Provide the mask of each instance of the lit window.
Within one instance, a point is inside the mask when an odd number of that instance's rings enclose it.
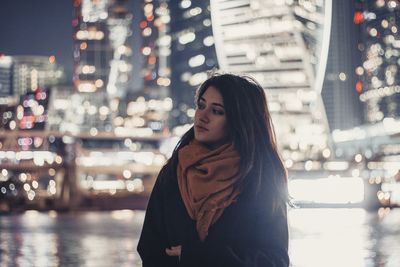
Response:
[[[183,9],[185,9],[191,6],[191,1],[189,0],[182,0],[180,4],[180,7]]]
[[[89,82],[85,83],[80,83],[78,87],[78,91],[83,92],[95,92],[96,90],[96,88],[94,84]]]
[[[193,8],[189,10],[189,12],[191,16],[195,16],[200,14],[202,13],[202,9],[199,7],[195,7],[197,8]]]
[[[145,36],[147,37],[150,36],[152,33],[152,29],[150,27],[146,27],[143,31],[142,33],[144,37]]]
[[[80,45],[80,49],[83,50],[85,50],[87,47],[87,43],[86,42],[82,42]]]
[[[82,68],[82,73],[85,74],[90,74],[95,72],[96,70],[95,66],[85,65]]]
[[[195,56],[189,59],[188,63],[190,67],[194,68],[195,67],[201,66],[205,61],[205,59],[204,55],[200,54],[200,55]]]
[[[191,76],[191,78],[189,80],[189,84],[192,86],[196,86],[200,84],[206,80],[208,76],[207,77],[207,73],[203,72],[201,73],[197,73]]]
[[[151,48],[149,47],[144,47],[142,50],[143,55],[147,55],[146,56],[150,55],[151,51]]]
[[[179,37],[179,42],[184,45],[185,44],[189,43],[195,40],[196,37],[195,33],[191,32],[187,32],[189,33],[186,33]]]
[[[389,1],[388,3],[388,7],[391,9],[393,9],[397,7],[397,5],[396,1]]]
[[[202,9],[200,7],[197,7],[193,8],[187,11],[183,14],[183,17],[186,19],[196,16],[202,13]]]
[[[214,44],[214,40],[213,36],[207,36],[207,37],[203,39],[203,44],[206,46],[212,46]]]
[[[189,81],[190,77],[191,77],[191,73],[189,72],[184,72],[181,76],[180,78],[182,82],[186,82]]]
[[[203,25],[207,27],[211,26],[211,24],[212,24],[210,19],[206,19],[203,21]]]
[[[374,28],[372,28],[369,32],[372,37],[376,37],[377,35],[377,30]]]
[[[147,13],[151,13],[153,10],[153,5],[149,3],[150,4],[146,4],[144,7],[144,12]]]
[[[99,79],[95,81],[95,86],[98,87],[98,88],[103,86],[104,84],[104,82],[100,79]]]
[[[167,35],[160,37],[158,40],[159,45],[162,46],[169,46],[171,42],[171,36]]]

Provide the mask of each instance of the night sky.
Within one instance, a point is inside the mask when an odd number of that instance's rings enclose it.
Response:
[[[8,55],[55,55],[58,63],[64,67],[67,73],[67,77],[71,77],[73,60],[72,57],[72,28],[71,24],[73,13],[72,4],[72,0],[1,0],[0,5],[0,53]]]
[[[0,5],[0,53],[8,55],[55,55],[57,63],[63,66],[66,72],[68,81],[70,81],[72,76],[73,58],[73,53],[72,49],[73,45],[72,34],[73,0],[1,0]],[[139,51],[140,40],[134,37],[140,35],[138,27],[134,26],[138,24],[138,19],[140,12],[140,1],[132,0],[130,7],[134,13],[134,19],[132,23],[133,36],[129,39],[134,51]],[[140,68],[140,58],[137,60],[133,60],[134,70]],[[137,79],[139,71],[134,73],[134,79]]]

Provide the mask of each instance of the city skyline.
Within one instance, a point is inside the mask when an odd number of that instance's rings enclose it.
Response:
[[[73,61],[73,30],[72,21],[74,17],[73,1],[67,0],[60,0],[56,1],[48,0],[42,0],[39,5],[36,0],[5,0],[1,2],[0,15],[0,54],[11,55],[22,55],[55,56],[57,64],[64,68],[66,79],[66,83],[72,85]],[[133,13],[132,27],[133,36],[140,36],[140,29],[138,25],[141,14],[141,1],[130,1],[129,7]],[[140,43],[140,39],[131,37],[129,41],[135,54],[139,55]],[[133,73],[135,83],[132,89],[136,90],[142,86],[141,77],[139,71]],[[142,59],[136,56],[136,60],[131,61],[134,69],[140,69],[142,66]],[[41,13],[41,17],[36,15]]]
[[[276,138],[275,142],[287,174],[288,194],[296,209],[289,209],[292,265],[312,267],[330,265],[355,267],[397,264],[398,235],[391,234],[400,213],[400,100],[399,70],[400,66],[399,0],[283,0],[279,1],[249,0],[57,0],[3,0],[0,11],[0,231],[1,264],[13,266],[27,262],[81,265],[86,264],[121,265],[114,256],[132,266],[139,266],[141,260],[136,253],[136,243],[144,214],[136,211],[145,208],[160,170],[166,164],[183,133],[191,129],[194,116],[199,117],[201,107],[195,109],[193,98],[197,88],[214,71],[248,75],[255,78],[265,91],[274,133],[255,137],[254,142],[261,148],[264,138]],[[238,128],[231,114],[224,94],[228,128]]]
[[[29,0],[5,0],[1,2],[0,15],[0,31],[1,35],[0,46],[0,54],[13,55],[38,55],[49,56],[54,55],[57,61],[64,69],[68,77],[72,78],[72,71],[73,61],[72,52],[73,47],[72,32],[73,29],[71,24],[73,11],[73,6],[71,1],[67,0],[56,1],[48,0],[42,0],[39,5],[37,1]]]

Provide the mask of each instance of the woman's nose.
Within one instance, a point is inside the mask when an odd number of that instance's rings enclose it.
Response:
[[[200,122],[201,120],[204,124],[205,123],[209,122],[208,113],[207,115],[207,111],[206,109],[201,111],[200,112],[199,116]]]

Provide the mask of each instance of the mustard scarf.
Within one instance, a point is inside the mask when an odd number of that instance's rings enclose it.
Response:
[[[196,221],[196,227],[201,241],[204,241],[208,234],[209,227],[217,221],[223,213],[224,209],[234,202],[240,193],[237,184],[239,180],[239,174],[240,156],[232,144],[225,144],[214,150],[209,149],[194,139],[191,143],[179,150],[178,155],[177,179],[181,195],[189,216]]]

